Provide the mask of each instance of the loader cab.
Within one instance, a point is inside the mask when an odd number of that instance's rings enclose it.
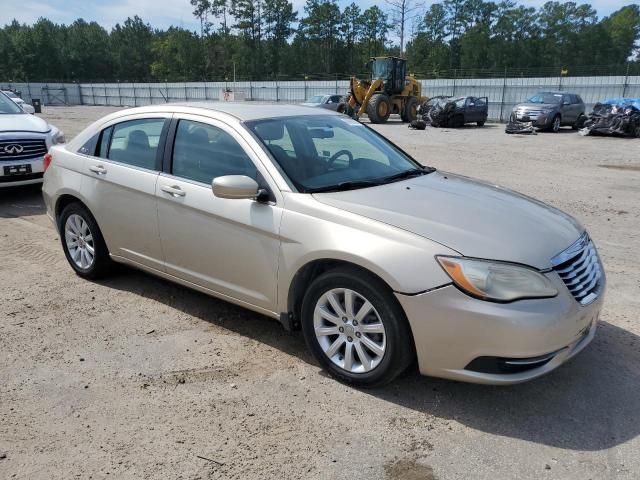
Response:
[[[382,80],[385,92],[389,95],[394,95],[401,94],[404,88],[407,68],[405,59],[394,57],[373,57],[367,64],[370,71],[372,80]]]

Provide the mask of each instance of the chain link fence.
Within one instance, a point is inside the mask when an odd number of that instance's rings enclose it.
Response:
[[[334,94],[345,95],[349,87],[349,80],[336,74],[330,79],[294,80],[196,82],[104,83],[22,83],[0,82],[0,88],[18,91],[25,101],[30,102],[34,99],[40,99],[44,105],[92,105],[130,107],[173,102],[196,101],[223,101],[232,98],[258,102],[300,103],[314,95]],[[515,105],[540,90],[557,90],[580,94],[589,109],[596,103],[612,97],[640,97],[640,72],[621,67],[616,69],[609,69],[610,75],[605,71],[598,71],[596,75],[584,76],[575,75],[540,76],[540,71],[503,71],[501,76],[498,72],[466,71],[453,71],[416,75],[421,81],[424,96],[431,97],[439,95],[489,97],[489,119],[495,121],[506,121]]]

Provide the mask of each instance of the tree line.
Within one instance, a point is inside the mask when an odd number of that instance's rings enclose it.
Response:
[[[199,28],[195,31],[177,27],[156,29],[136,15],[108,31],[97,23],[79,19],[68,26],[42,18],[30,26],[14,20],[0,29],[0,79],[16,81],[184,81],[232,79],[235,73],[238,79],[319,78],[336,75],[342,77],[363,71],[369,56],[402,55],[408,59],[410,70],[420,76],[446,76],[453,70],[480,71],[510,69],[558,68],[582,65],[639,65],[640,7],[636,4],[628,5],[603,18],[588,4],[551,1],[538,8],[522,6],[515,1],[443,0],[424,9],[418,0],[388,0],[384,7],[374,6],[363,9],[355,2],[341,8],[336,0],[307,0],[302,12],[295,11],[290,0],[190,0]]]

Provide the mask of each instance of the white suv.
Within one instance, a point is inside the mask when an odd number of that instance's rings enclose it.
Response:
[[[28,114],[2,92],[0,92],[0,187],[24,185],[42,182],[44,169],[43,165],[44,157],[51,146],[65,142],[64,133],[37,116]]]

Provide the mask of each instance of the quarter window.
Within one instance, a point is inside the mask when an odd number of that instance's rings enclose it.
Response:
[[[113,127],[110,140],[110,144],[108,152],[103,152],[101,147],[101,156],[105,156],[109,159],[133,166],[154,170],[157,169],[156,164],[157,153],[163,127],[165,123],[165,119],[140,119],[119,123]],[[105,136],[103,133],[103,141]]]
[[[180,120],[177,128],[173,151],[172,173],[177,176],[194,181],[210,184],[214,178],[227,175],[244,175],[257,179],[257,169],[242,147],[230,134],[215,126],[187,120]]]

